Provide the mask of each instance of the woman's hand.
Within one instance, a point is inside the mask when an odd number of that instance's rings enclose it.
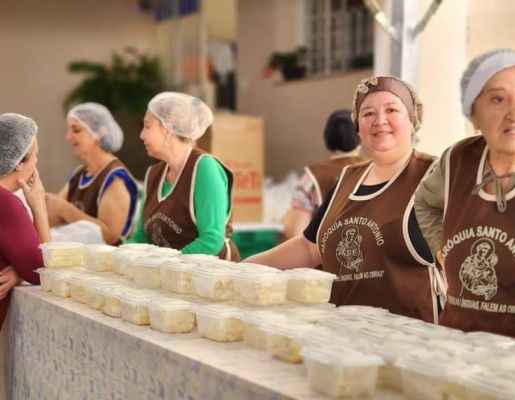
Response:
[[[40,179],[39,174],[36,168],[31,178],[27,181],[22,179],[18,179],[18,183],[21,187],[28,204],[34,214],[42,211],[46,213],[45,191],[42,183]]]
[[[0,270],[0,300],[4,299],[8,294],[11,289],[18,284],[21,280],[17,274],[11,266],[7,266]]]

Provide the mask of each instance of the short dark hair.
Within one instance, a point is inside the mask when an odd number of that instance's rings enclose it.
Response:
[[[331,151],[339,150],[341,151],[348,152],[354,150],[360,143],[360,139],[356,129],[356,127],[352,120],[351,111],[342,109],[333,112],[329,117],[326,123],[324,131],[324,142],[327,149]]]

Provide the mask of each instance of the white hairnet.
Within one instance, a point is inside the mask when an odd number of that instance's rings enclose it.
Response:
[[[472,106],[476,98],[478,97],[487,81],[494,75],[504,69],[515,66],[515,50],[509,49],[495,49],[482,54],[472,60],[463,74],[461,81],[462,103],[462,109],[465,116],[470,118],[472,111]]]
[[[12,172],[29,150],[32,139],[36,135],[38,128],[34,120],[28,117],[14,113],[5,113],[0,116],[0,176],[6,175]]]
[[[101,104],[92,102],[88,102],[77,105],[68,112],[67,118],[71,117],[77,119],[81,125],[95,137],[99,141],[102,148],[109,152],[117,152],[122,146],[124,137],[122,129],[114,119],[111,113],[106,107]]]
[[[175,92],[162,92],[154,97],[148,104],[148,110],[156,116],[168,131],[178,136],[189,138],[196,140],[202,136],[213,121],[213,115],[209,107],[202,101],[198,98],[186,94]]]

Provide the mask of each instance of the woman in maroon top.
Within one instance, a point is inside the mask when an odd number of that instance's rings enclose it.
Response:
[[[37,163],[38,145],[36,137],[37,126],[32,119],[18,114],[11,114],[0,115],[0,175],[0,323],[0,328],[3,323],[9,302],[9,294],[11,289],[22,280],[35,284],[39,284],[39,278],[35,270],[43,265],[41,252],[38,246],[42,242],[51,241],[49,230],[48,219],[45,202],[45,192],[36,168]],[[21,188],[33,215],[33,222],[20,199],[12,193]]]

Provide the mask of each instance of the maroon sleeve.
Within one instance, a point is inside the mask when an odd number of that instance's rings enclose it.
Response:
[[[39,284],[39,275],[34,271],[38,268],[43,266],[42,254],[39,248],[40,240],[36,230],[29,216],[20,199],[10,193],[4,191],[0,196],[0,254],[7,264],[12,266],[19,276],[26,281],[35,284]]]

